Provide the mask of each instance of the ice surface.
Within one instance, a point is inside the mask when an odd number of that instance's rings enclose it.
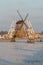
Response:
[[[0,65],[43,65],[43,42],[38,42],[32,43],[28,43],[25,41],[17,41],[15,42],[0,42]]]

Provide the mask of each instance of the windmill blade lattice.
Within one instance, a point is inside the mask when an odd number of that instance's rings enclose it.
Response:
[[[17,9],[17,12],[19,16],[21,19],[22,21],[23,19],[21,15]]]

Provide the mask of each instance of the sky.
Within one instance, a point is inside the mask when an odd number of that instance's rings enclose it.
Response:
[[[20,20],[20,18],[17,12],[18,9],[20,13],[23,19],[24,19],[27,13],[29,14],[28,19],[30,19],[30,21],[33,27],[34,31],[39,32],[43,31],[43,0],[0,0],[0,31],[4,30],[2,31],[8,31],[10,27],[12,21],[16,19],[16,20]]]

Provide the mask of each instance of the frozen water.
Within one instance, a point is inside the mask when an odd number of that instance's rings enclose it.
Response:
[[[21,40],[23,41],[19,40],[21,41],[11,42],[0,42],[0,65],[43,65],[43,42],[39,42],[31,43],[26,43],[28,42]]]

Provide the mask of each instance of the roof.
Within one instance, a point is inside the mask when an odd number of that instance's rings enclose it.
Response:
[[[23,20],[19,20],[19,22],[18,20],[16,24],[24,23],[23,22]]]

